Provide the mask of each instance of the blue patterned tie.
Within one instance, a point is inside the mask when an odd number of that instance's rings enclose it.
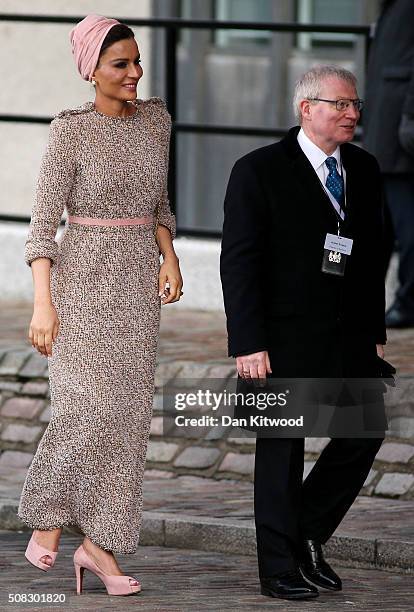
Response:
[[[337,168],[337,161],[335,157],[328,157],[325,161],[329,171],[326,181],[326,186],[335,199],[339,204],[342,210],[344,207],[344,182],[342,176],[338,173]],[[342,212],[344,217],[343,210]]]

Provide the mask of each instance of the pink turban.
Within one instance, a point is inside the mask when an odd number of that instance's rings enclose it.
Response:
[[[69,36],[72,47],[72,52],[79,72],[83,79],[90,81],[97,64],[100,51],[103,42],[109,30],[115,25],[121,23],[117,20],[94,14],[89,14],[82,20],[70,31]]]

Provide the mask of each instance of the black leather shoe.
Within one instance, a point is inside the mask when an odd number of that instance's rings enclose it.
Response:
[[[405,328],[414,327],[414,313],[407,311],[402,308],[397,304],[394,304],[385,314],[385,323],[387,328]]]
[[[319,595],[317,588],[316,588],[305,581],[298,570],[293,570],[282,574],[261,579],[261,594],[270,597],[296,600],[313,598]]]
[[[342,591],[342,583],[339,577],[324,559],[323,556],[321,544],[311,539],[307,539],[303,541],[299,559],[300,569],[304,577],[316,585],[323,588],[335,591]]]

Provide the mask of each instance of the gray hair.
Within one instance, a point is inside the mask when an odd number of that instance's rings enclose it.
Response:
[[[357,80],[353,73],[337,65],[317,65],[312,68],[302,75],[295,84],[293,100],[293,108],[296,120],[301,124],[302,122],[302,116],[300,106],[301,101],[319,97],[323,83],[327,78],[337,78],[347,82],[356,88]]]

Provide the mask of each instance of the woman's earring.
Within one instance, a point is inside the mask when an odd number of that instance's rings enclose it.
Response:
[[[91,82],[93,86],[96,86],[96,82],[93,78],[91,81]]]

